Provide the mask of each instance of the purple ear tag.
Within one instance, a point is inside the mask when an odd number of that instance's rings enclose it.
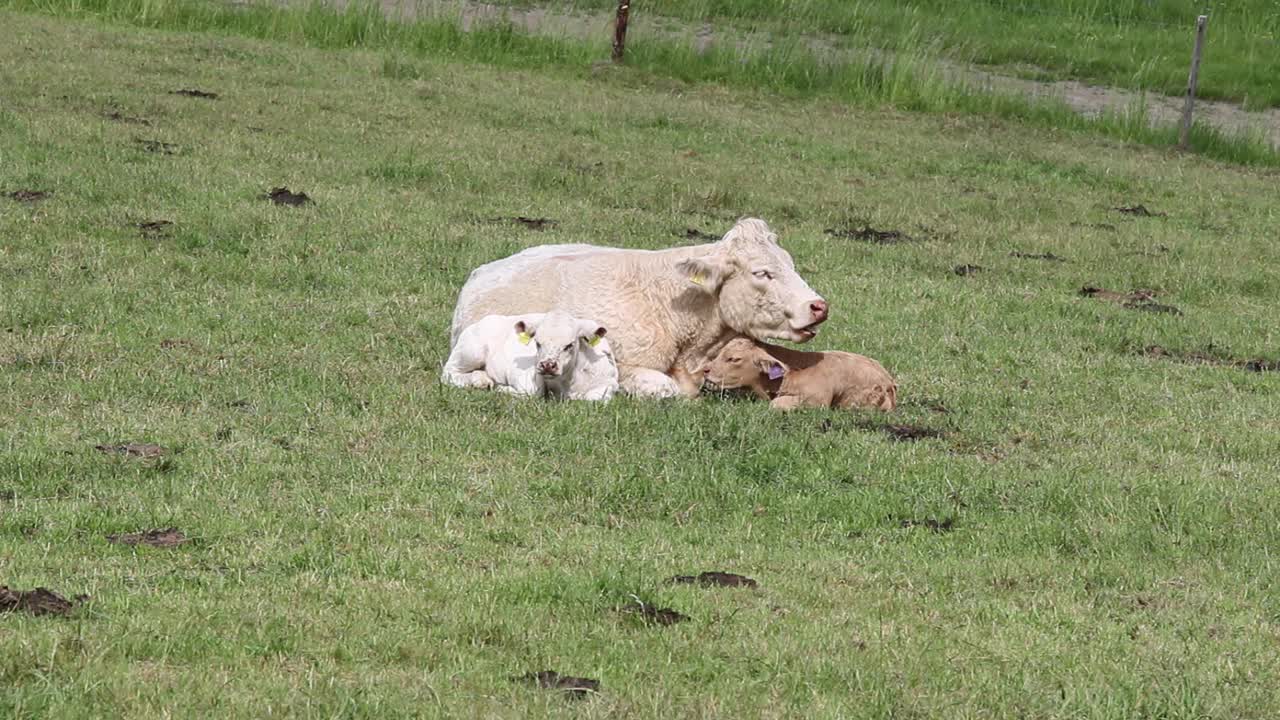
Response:
[[[779,380],[784,376],[784,372],[783,368],[780,364],[775,362],[770,367],[768,371],[768,378],[771,380]]]

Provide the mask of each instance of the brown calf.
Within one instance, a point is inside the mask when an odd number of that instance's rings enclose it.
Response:
[[[747,388],[760,398],[768,399],[774,409],[789,410],[798,407],[875,408],[888,412],[896,407],[896,383],[879,362],[865,356],[844,352],[804,352],[757,342],[741,336],[726,344],[715,359],[703,369],[706,382],[724,389]]]

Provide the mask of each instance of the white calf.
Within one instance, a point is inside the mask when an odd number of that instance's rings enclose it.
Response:
[[[461,387],[498,388],[506,392],[524,396],[543,395],[559,399],[609,400],[618,388],[618,371],[603,327],[593,321],[575,318],[559,312],[515,316],[490,315],[465,328],[459,336],[442,372],[442,382]]]

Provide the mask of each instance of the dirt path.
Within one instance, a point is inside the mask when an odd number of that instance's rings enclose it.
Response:
[[[943,61],[940,70],[948,81],[999,92],[1016,93],[1034,97],[1060,99],[1079,114],[1093,118],[1105,112],[1124,113],[1144,104],[1151,126],[1176,125],[1182,111],[1182,98],[1069,81],[1041,82],[998,73],[984,68]],[[593,14],[542,8],[514,8],[467,0],[378,0],[387,16],[402,20],[431,17],[456,19],[464,30],[505,19],[523,32],[586,39],[611,38],[612,14]],[[642,11],[631,15],[629,38],[642,43],[645,36],[687,40],[699,53],[728,44],[742,54],[768,47],[771,41],[767,35],[711,25],[691,26],[672,19],[646,17]],[[1196,119],[1230,134],[1252,132],[1280,149],[1280,108],[1252,113],[1233,103],[1201,100],[1196,103]],[[839,36],[805,36],[804,43],[819,56],[835,61],[853,58],[866,50],[846,48]],[[338,8],[346,7],[350,0],[326,0]],[[275,0],[286,4],[306,0]]]

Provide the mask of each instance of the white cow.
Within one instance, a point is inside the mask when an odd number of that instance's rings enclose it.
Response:
[[[618,387],[618,372],[604,327],[593,321],[575,318],[563,313],[539,313],[516,316],[490,315],[467,327],[458,338],[442,371],[442,382],[461,387],[496,388],[516,395],[606,401],[610,400]]]
[[[538,246],[474,269],[459,295],[451,328],[451,342],[457,343],[462,330],[486,315],[559,310],[575,316],[598,318],[610,328],[622,388],[635,395],[664,397],[698,395],[702,367],[715,358],[721,347],[732,338],[743,334],[759,340],[775,339],[805,342],[813,338],[828,314],[828,304],[796,273],[792,259],[763,220],[741,219],[716,243],[657,251],[629,250],[579,244]]]

